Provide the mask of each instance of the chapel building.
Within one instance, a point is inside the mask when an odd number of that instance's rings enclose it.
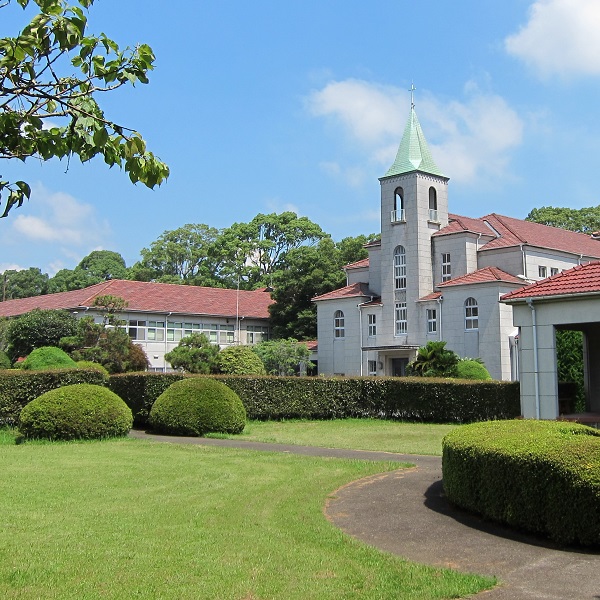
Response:
[[[461,357],[481,358],[494,379],[518,380],[518,332],[513,323],[511,306],[499,302],[500,296],[569,268],[600,258],[600,241],[589,236],[493,213],[477,218],[459,216],[448,212],[448,177],[444,176],[433,159],[413,106],[394,162],[381,179],[381,238],[366,245],[370,258],[345,266],[347,286],[316,297],[318,321],[318,368],[320,374],[337,375],[404,376],[409,362],[415,359],[417,350],[431,340],[442,340]]]

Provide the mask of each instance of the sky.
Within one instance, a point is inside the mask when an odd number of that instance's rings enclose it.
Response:
[[[119,252],[130,267],[161,233],[195,222],[222,229],[236,222],[248,222],[259,213],[293,211],[316,222],[335,239],[380,232],[379,181],[393,161],[410,111],[410,90],[414,83],[415,109],[437,165],[449,179],[449,211],[477,218],[492,212],[524,219],[532,208],[547,206],[586,207],[599,205],[600,139],[600,2],[596,0],[429,0],[425,2],[402,0],[130,0],[96,0],[88,15],[90,33],[104,32],[123,47],[147,42],[157,57],[150,83],[105,94],[99,101],[109,119],[140,132],[151,150],[171,167],[168,181],[154,190],[130,183],[127,174],[96,159],[82,165],[77,161],[1,161],[0,174],[4,180],[26,179],[32,186],[31,200],[0,221],[0,269],[37,267],[52,275],[61,268],[74,268],[82,258],[97,248]],[[0,37],[15,35],[26,22],[26,14],[14,3],[1,10]]]

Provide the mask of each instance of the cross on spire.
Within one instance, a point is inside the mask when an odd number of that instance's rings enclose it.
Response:
[[[411,109],[414,109],[415,106],[414,101],[414,92],[416,89],[413,82],[411,82],[411,87],[409,91],[411,92]]]

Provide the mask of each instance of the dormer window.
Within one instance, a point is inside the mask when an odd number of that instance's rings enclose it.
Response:
[[[391,214],[391,221],[392,223],[405,221],[404,202],[404,192],[402,187],[397,187],[394,193],[394,206],[393,210]]]
[[[437,200],[437,191],[433,186],[429,188],[429,220],[436,222],[438,221]]]

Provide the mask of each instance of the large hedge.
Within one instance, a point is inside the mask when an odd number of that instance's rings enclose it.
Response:
[[[246,419],[246,412],[238,395],[222,382],[207,377],[195,377],[175,382],[157,398],[150,412],[150,423],[156,431],[167,434],[200,436],[212,432],[236,434],[244,430]]]
[[[95,370],[72,369],[64,370],[40,371],[5,370],[0,372],[0,426],[14,426],[17,422],[21,411],[26,404],[49,390],[72,384],[85,383],[100,385],[105,385],[105,379],[103,374]]]
[[[443,439],[443,478],[445,491],[449,500],[458,506],[520,529],[548,536],[559,543],[600,546],[600,431],[574,423],[522,420],[477,423],[466,425],[451,432]]]
[[[464,423],[484,420],[513,418],[520,415],[519,383],[493,382],[473,382],[420,378],[355,378],[214,376],[235,391],[240,397],[250,419],[271,420],[291,418],[324,419],[355,417],[368,417],[415,421]],[[135,373],[111,376],[109,387],[125,400],[134,413],[135,423],[140,426],[146,425],[149,412],[155,399],[174,381],[184,378],[182,374]]]
[[[75,384],[48,391],[32,401],[24,407],[19,418],[18,427],[20,434],[27,439],[73,440],[74,439],[98,439],[125,436],[131,428],[133,420],[131,411],[122,399],[105,387],[87,384]]]

